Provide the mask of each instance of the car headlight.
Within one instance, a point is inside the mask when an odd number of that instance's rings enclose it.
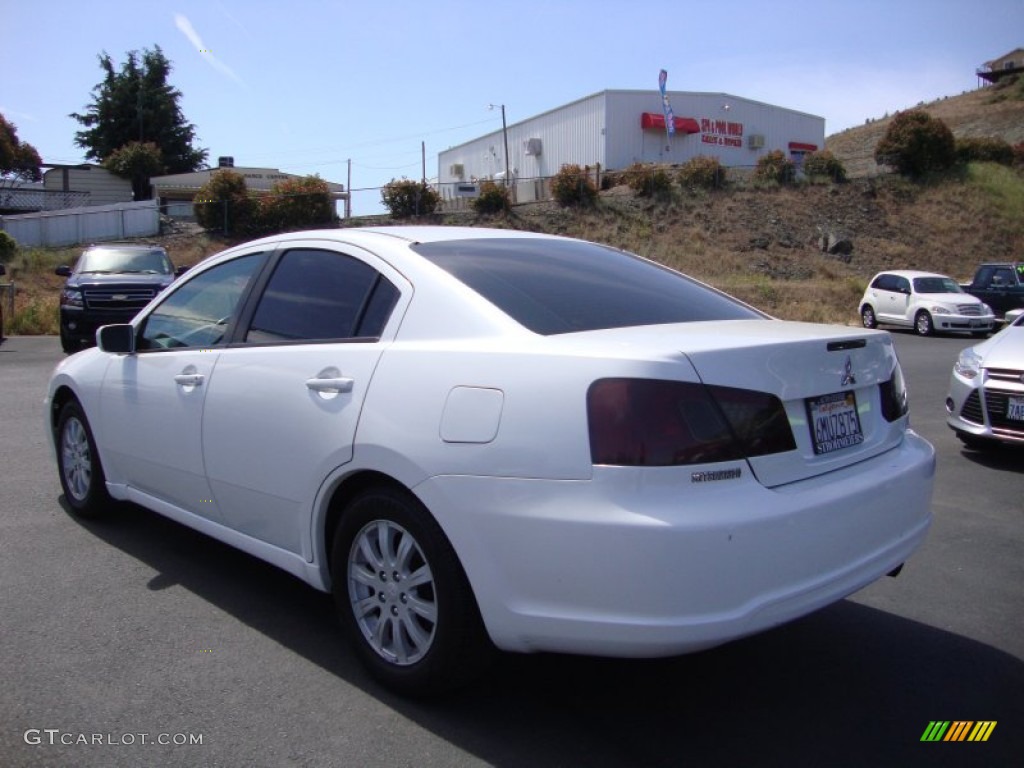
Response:
[[[953,312],[948,308],[944,306],[940,305],[935,305],[931,307],[932,314],[945,315],[953,314]]]
[[[982,303],[981,310],[983,315],[993,315],[994,313],[992,309],[989,305]]]
[[[971,380],[980,374],[983,358],[972,348],[964,349],[960,354],[958,359],[954,366],[954,370],[958,375]]]
[[[80,308],[84,307],[84,301],[80,292],[72,289],[64,288],[61,293],[60,301],[60,305]]]

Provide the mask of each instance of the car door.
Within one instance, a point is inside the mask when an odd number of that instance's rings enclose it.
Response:
[[[361,407],[377,363],[387,343],[384,328],[401,294],[397,272],[384,277],[370,255],[354,250],[348,253],[315,242],[291,246],[276,255],[264,290],[252,299],[235,344],[222,352],[207,398],[203,424],[203,450],[211,489],[225,523],[240,532],[311,560],[310,513],[319,485],[332,470],[350,461]]]
[[[882,274],[872,283],[872,297],[875,303],[875,312],[878,322],[893,322],[896,306],[897,276],[888,274]]]
[[[912,325],[914,321],[913,315],[914,309],[912,306],[913,301],[911,280],[904,276],[898,276],[896,289],[893,293],[893,309],[894,321],[904,325]]]
[[[137,325],[136,354],[113,357],[102,386],[100,415],[109,460],[114,466],[111,475],[135,489],[155,499],[215,520],[218,516],[203,465],[201,434],[203,403],[228,331],[249,283],[266,257],[257,251],[207,269],[177,286]]]

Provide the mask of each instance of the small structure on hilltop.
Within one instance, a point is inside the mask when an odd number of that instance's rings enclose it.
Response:
[[[1024,72],[1024,48],[1018,48],[996,59],[984,63],[976,72],[978,77],[990,83],[994,83],[1004,77]]]

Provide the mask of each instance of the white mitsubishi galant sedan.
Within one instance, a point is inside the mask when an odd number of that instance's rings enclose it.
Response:
[[[128,324],[100,329],[97,346],[60,363],[49,385],[46,414],[66,501],[81,516],[100,515],[114,500],[130,500],[261,558],[334,595],[346,634],[375,677],[397,690],[422,693],[458,684],[479,671],[494,649],[655,658],[709,647],[803,616],[898,570],[929,529],[934,449],[908,427],[906,391],[892,341],[886,332],[778,321],[679,273],[610,247],[539,234],[474,228],[388,227],[303,232],[271,237],[230,249],[193,268]]]

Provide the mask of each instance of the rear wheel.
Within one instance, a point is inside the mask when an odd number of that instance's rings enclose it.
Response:
[[[367,491],[352,501],[344,511],[335,536],[331,554],[333,595],[345,631],[357,654],[375,678],[388,687],[406,694],[423,695],[438,693],[469,681],[484,668],[494,651],[482,623],[472,590],[450,543],[432,516],[414,497],[389,487]]]
[[[877,328],[878,323],[873,308],[869,305],[865,304],[861,311],[861,316],[863,325],[865,328],[872,329]]]
[[[104,474],[88,422],[79,404],[72,400],[65,404],[60,413],[57,428],[57,460],[61,484],[65,498],[75,514],[87,518],[97,517],[107,509],[112,501],[106,490]]]
[[[931,315],[926,311],[919,311],[915,318],[915,330],[918,335],[923,336],[927,336],[932,335],[934,328]]]

